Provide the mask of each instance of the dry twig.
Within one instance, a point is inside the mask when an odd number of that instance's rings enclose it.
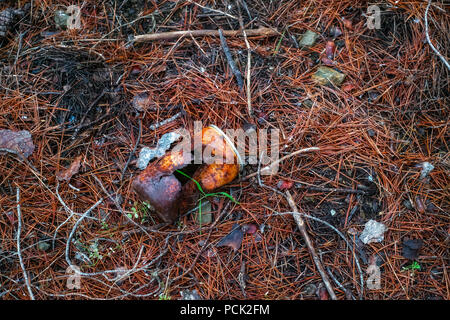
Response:
[[[182,110],[181,112],[176,113],[175,115],[167,119],[161,121],[157,123],[150,125],[149,128],[151,130],[155,130],[162,126],[166,125],[167,124],[174,121],[185,114]]]
[[[331,284],[328,276],[325,271],[323,267],[312,243],[306,230],[304,222],[299,213],[296,205],[289,191],[285,191],[287,201],[293,212],[293,217],[299,229],[311,255],[316,266],[321,276],[327,290],[332,300],[337,300],[335,293]]]
[[[242,75],[235,62],[231,54],[230,50],[228,46],[225,38],[221,29],[219,29],[219,34],[222,47],[222,48],[224,52],[228,63],[232,71],[236,78],[237,83],[240,90],[242,90],[243,86],[243,82]]]
[[[22,220],[20,202],[20,190],[18,186],[16,189],[16,195],[17,209],[18,219],[17,240],[17,252],[21,268],[22,268],[23,273],[25,282],[31,299],[35,301],[35,298],[31,289],[30,282],[22,257],[20,243],[20,237],[22,225]]]
[[[299,154],[308,152],[313,151],[317,151],[321,149],[318,147],[309,147],[311,148],[306,148],[298,150],[275,161],[268,165],[264,167],[260,170],[261,173],[270,171],[277,165],[281,162],[289,158]],[[258,175],[258,172],[254,172],[242,178],[242,180],[246,180],[250,178]]]
[[[203,9],[207,10],[221,14],[222,14],[228,17],[236,20],[238,18],[234,16],[225,12],[219,10],[204,6],[194,1],[190,0],[188,0],[188,2],[197,6]]]
[[[103,198],[99,200],[92,206],[82,214],[82,215],[77,221],[73,227],[71,232],[66,242],[65,258],[68,265],[71,266],[73,265],[69,257],[70,249],[70,244],[73,237],[78,226],[82,221],[85,218],[102,202],[103,202]]]
[[[142,42],[164,40],[169,40],[181,38],[188,36],[198,37],[203,36],[219,36],[219,30],[187,30],[185,31],[180,31],[166,32],[151,34],[147,34],[135,36],[134,41],[137,43]],[[244,30],[247,36],[257,36],[268,37],[273,36],[279,33],[274,29],[265,27],[261,27],[257,29]],[[238,36],[243,35],[243,31],[239,30],[223,30],[223,35],[229,37],[234,37]]]
[[[446,59],[443,56],[435,47],[432,43],[429,35],[428,20],[428,12],[432,1],[430,0],[428,0],[428,2],[425,13],[424,17],[425,25],[425,30],[426,38],[428,43],[432,49],[436,54],[442,61],[447,68],[449,71],[450,69],[450,65]]]
[[[249,42],[248,42],[246,30],[245,31],[244,27],[241,11],[239,4],[239,0],[237,3],[239,11],[239,20],[240,26],[243,31],[244,39],[246,44],[247,50],[247,56],[246,77],[246,89],[247,101],[247,105],[249,116],[251,116],[253,112],[252,110],[251,97],[251,50]],[[247,8],[247,12],[248,10],[247,6],[245,5],[245,6]]]

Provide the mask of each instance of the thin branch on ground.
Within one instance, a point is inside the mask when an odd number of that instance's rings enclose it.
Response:
[[[353,246],[347,239],[339,230],[329,223],[323,220],[313,216],[307,214],[302,212],[296,212],[299,214],[310,219],[321,223],[325,225],[331,229],[335,232],[342,238],[349,248],[353,248]],[[360,288],[361,290],[359,294],[360,298],[361,299],[362,299],[364,291],[364,283],[363,272],[360,265],[359,260],[356,255],[356,254],[353,249],[352,252],[355,262],[360,275]],[[278,212],[272,209],[271,209],[274,213],[276,215],[282,216],[288,214],[292,216],[293,212]]]
[[[220,35],[218,30],[210,30],[206,29],[204,30],[192,30],[180,31],[166,32],[151,34],[147,34],[135,36],[134,41],[135,43],[151,41],[166,40],[171,40],[181,38],[188,36],[198,37],[205,36],[212,36],[216,37]],[[245,30],[246,36],[257,36],[268,37],[278,35],[278,32],[274,29],[265,27],[261,27],[257,29],[249,29]],[[239,36],[244,34],[241,30],[223,30],[223,35],[229,37],[234,37]]]
[[[426,38],[428,43],[432,49],[441,60],[447,68],[449,71],[450,69],[450,65],[446,59],[443,56],[432,43],[429,35],[428,18],[428,14],[429,10],[432,0],[428,0],[428,3],[425,12],[424,18],[425,26],[425,30]]]
[[[222,11],[208,7],[202,5],[196,2],[191,0],[187,0],[188,2],[197,6],[203,9],[207,10],[224,15],[230,18],[237,20],[238,18],[232,15]]]
[[[180,117],[185,114],[182,110],[181,112],[176,113],[175,115],[167,119],[161,121],[155,124],[150,125],[149,128],[151,130],[155,130],[162,126],[163,126],[169,123],[174,121]]]
[[[70,249],[70,244],[73,237],[78,226],[83,220],[85,218],[99,205],[103,202],[103,198],[99,200],[92,206],[82,214],[82,215],[77,221],[73,227],[66,242],[65,257],[66,261],[70,267],[73,265],[69,257]]]
[[[326,192],[347,193],[352,194],[366,194],[366,191],[362,190],[345,188],[331,188],[314,186],[307,184],[309,185],[300,185],[295,187],[309,190],[313,191]]]
[[[21,268],[22,268],[25,284],[26,282],[27,289],[31,300],[35,300],[35,298],[31,289],[30,282],[22,257],[20,243],[20,237],[22,225],[22,217],[20,203],[20,189],[18,186],[16,189],[16,197],[17,209],[18,219],[17,240],[17,252]]]
[[[324,284],[332,300],[337,300],[337,298],[328,276],[325,271],[323,267],[312,243],[309,236],[307,230],[306,232],[305,224],[299,213],[296,205],[289,191],[286,191],[285,193],[287,201],[293,212],[293,217],[307,246],[309,251],[318,270],[322,278]]]
[[[260,159],[258,163],[258,169],[256,173],[258,181],[259,186],[266,188],[280,195],[286,199],[288,203],[291,208],[295,207],[292,212],[280,213],[272,209],[270,209],[278,215],[291,214],[297,222],[297,219],[302,215],[311,219],[322,223],[328,226],[334,231],[345,241],[349,248],[353,248],[353,247],[342,233],[333,226],[327,222],[315,217],[306,214],[298,211],[294,201],[287,190],[286,194],[279,191],[263,183],[261,179],[261,159],[263,155],[263,151],[260,155]],[[360,276],[360,283],[361,287],[360,298],[362,299],[364,289],[364,285],[363,274],[357,257],[353,250],[352,251]],[[312,246],[311,242],[304,226],[304,222],[301,218],[301,223],[296,223],[301,231],[300,225],[302,225],[305,233],[301,232],[303,237],[304,233],[308,237],[309,243]],[[318,266],[320,275],[324,274],[329,284],[329,280],[324,271],[323,267],[321,268],[322,272],[320,270]],[[331,286],[326,286],[327,290],[332,298],[333,296],[330,292],[329,287],[334,294]],[[308,241],[304,238],[310,252],[311,253]],[[313,259],[316,264],[316,261],[313,254]],[[335,294],[333,298],[336,298]],[[318,258],[316,253],[316,257]],[[317,260],[319,262],[321,260]],[[321,278],[324,279],[324,277]]]
[[[277,160],[266,166],[261,169],[261,173],[270,172],[276,166],[281,162],[289,158],[297,155],[303,153],[314,151],[318,151],[321,149],[318,147],[311,147],[309,148],[301,149],[296,151]],[[258,172],[254,172],[242,178],[242,180],[246,180],[250,178],[254,177],[258,175]]]
[[[80,214],[75,212],[67,206],[67,205],[62,198],[59,193],[59,183],[58,181],[55,191],[56,195],[58,199],[58,200],[65,210],[69,215],[65,221],[58,225],[58,226],[55,230],[54,235],[52,239],[52,248],[56,247],[55,246],[55,242],[57,234],[59,229],[64,225],[75,215],[82,215]],[[97,218],[95,218],[91,217],[91,219],[97,220]]]
[[[331,270],[327,267],[326,269],[328,273],[331,278],[336,284],[339,288],[340,288],[345,292],[347,293],[349,290],[344,287],[336,278],[333,274]],[[355,300],[354,296],[352,294],[351,296],[352,300]]]
[[[240,90],[244,89],[243,88],[243,82],[242,75],[235,62],[228,46],[224,35],[222,29],[219,29],[219,34],[222,48],[225,54],[228,64],[236,78],[237,83]]]
[[[245,1],[246,0],[238,0],[243,6],[250,20],[252,20],[252,16],[251,15],[248,7]]]
[[[247,106],[249,115],[250,117],[253,113],[251,101],[251,50],[250,45],[248,41],[247,34],[244,27],[242,15],[241,10],[239,3],[239,0],[237,0],[237,5],[239,13],[239,20],[240,26],[243,32],[244,38],[246,44],[247,50],[247,56],[246,77],[246,88],[247,102]],[[245,2],[242,2],[245,6],[249,15],[248,9],[246,5]]]

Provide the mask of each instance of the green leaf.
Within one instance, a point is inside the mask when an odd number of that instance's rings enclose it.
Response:
[[[150,209],[151,207],[150,203],[149,203],[145,201],[143,201],[143,205],[147,208]]]
[[[205,193],[202,188],[198,181],[197,181],[185,173],[180,170],[176,169],[178,170],[175,171],[190,179],[196,184],[200,192],[204,195],[205,195]]]
[[[199,216],[200,233],[201,235],[202,221],[202,200],[208,197],[214,196],[225,197],[229,198],[233,203],[240,204],[234,198],[234,197],[229,194],[225,192],[221,192],[211,193],[206,194],[202,188],[199,182],[180,170],[177,169],[176,172],[177,172],[188,178],[194,182],[197,186],[198,189],[202,195],[198,201],[199,203],[199,211],[198,218]]]
[[[282,40],[283,40],[286,30],[287,29],[285,29],[282,34],[277,44],[273,54],[275,56],[278,52],[280,48]]]
[[[200,236],[202,233],[201,229],[202,227],[202,203],[200,198],[199,203],[199,220]]]
[[[406,266],[401,269],[405,271],[408,270],[421,270],[421,268],[420,264],[416,261],[415,261],[409,265]]]

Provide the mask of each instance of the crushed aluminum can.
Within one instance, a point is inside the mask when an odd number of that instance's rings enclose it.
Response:
[[[192,153],[180,150],[175,152],[171,151],[167,153],[161,158],[150,164],[133,180],[132,187],[142,200],[150,203],[162,220],[168,223],[172,223],[182,214],[188,211],[196,205],[200,196],[200,192],[194,181],[190,180],[183,184],[174,174],[177,169],[181,169],[192,163]],[[229,183],[235,179],[243,168],[243,162],[238,152],[230,139],[224,132],[214,125],[210,125],[202,130],[201,134],[202,150],[209,148],[212,156],[222,153],[221,159],[231,159],[230,163],[225,163],[218,161],[214,163],[204,163],[199,166],[192,176],[201,186],[205,192],[210,192],[223,186]]]

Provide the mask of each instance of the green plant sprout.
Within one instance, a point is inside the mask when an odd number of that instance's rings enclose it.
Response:
[[[109,227],[108,223],[106,223],[106,222],[102,220],[101,223],[101,227],[103,230],[107,230]]]
[[[200,233],[201,235],[202,221],[202,200],[208,197],[214,196],[223,197],[229,198],[233,203],[239,204],[239,202],[234,199],[234,197],[229,194],[225,192],[207,193],[205,193],[201,186],[199,182],[180,170],[177,169],[176,171],[185,177],[188,178],[193,181],[196,185],[202,196],[198,201],[199,203],[199,219]]]
[[[142,216],[141,223],[144,223],[147,218],[151,219],[154,224],[155,222],[149,212],[152,207],[151,206],[149,202],[143,201],[140,206],[136,206],[136,201],[134,205],[131,209],[132,213],[133,214],[129,213],[126,215],[131,219],[137,219]]]
[[[99,262],[105,258],[109,257],[117,251],[122,249],[122,244],[118,243],[113,247],[106,248],[98,243],[99,239],[94,239],[92,243],[88,244],[89,243],[83,243],[82,241],[78,240],[75,241],[75,245],[79,250],[79,252],[83,254],[87,259],[89,263],[87,265],[91,267],[96,267]]]
[[[159,296],[158,300],[171,300],[171,296],[165,293],[161,293]]]
[[[278,42],[274,51],[273,55],[274,57],[277,53],[278,54],[282,41],[285,35],[286,29],[285,29],[282,34]]]
[[[403,267],[402,269],[403,271],[410,270],[414,271],[417,270],[421,270],[421,268],[420,264],[416,261],[415,261],[409,265]]]
[[[89,258],[92,262],[90,265],[91,267],[95,267],[98,263],[99,261],[103,259],[103,255],[100,252],[100,251],[97,238],[96,240],[95,238],[94,242],[89,245],[84,245],[80,243],[86,250]]]
[[[131,219],[137,219],[139,216],[137,212],[137,209],[134,207],[132,207],[131,210],[133,213],[134,214],[128,213],[127,212],[127,216]]]

